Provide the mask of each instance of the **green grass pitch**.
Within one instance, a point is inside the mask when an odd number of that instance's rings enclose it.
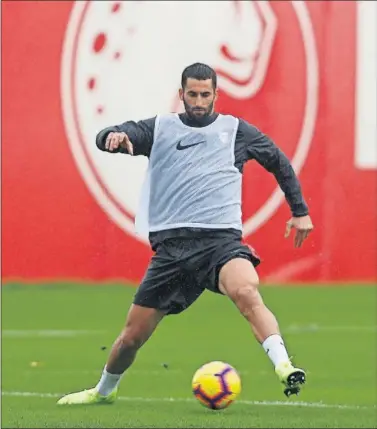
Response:
[[[122,380],[118,401],[111,406],[77,407],[57,407],[56,402],[60,395],[94,386],[98,380],[112,343],[124,322],[135,289],[115,284],[95,286],[57,284],[50,286],[8,284],[2,288],[2,428],[126,428],[195,428],[348,428],[377,427],[377,400],[377,290],[376,286],[296,287],[262,287],[261,291],[269,307],[277,314],[288,349],[296,364],[306,369],[308,374],[307,384],[299,397],[286,398],[269,361],[259,344],[255,341],[246,322],[227,298],[206,292],[192,307],[182,314],[166,318],[149,341],[140,351],[136,361]],[[207,410],[195,400],[191,391],[191,379],[196,369],[204,363],[213,360],[223,360],[236,367],[241,374],[243,389],[239,399],[224,411]]]

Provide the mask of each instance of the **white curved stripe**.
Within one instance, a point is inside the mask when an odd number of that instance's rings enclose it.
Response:
[[[305,108],[302,131],[296,151],[291,162],[293,168],[298,175],[306,160],[312,141],[314,133],[316,121],[318,105],[318,94],[319,70],[317,53],[313,25],[307,7],[303,1],[292,1],[292,5],[297,16],[302,33],[304,46],[305,50],[307,71],[306,75],[307,101]],[[284,200],[284,194],[278,186],[265,204],[248,220],[244,224],[244,236],[249,235],[266,223],[277,210]]]

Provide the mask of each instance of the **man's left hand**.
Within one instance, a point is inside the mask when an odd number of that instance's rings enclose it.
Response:
[[[309,233],[314,229],[313,224],[309,215],[301,217],[293,217],[288,221],[286,225],[285,238],[288,238],[290,234],[292,228],[296,228],[296,233],[295,237],[294,242],[295,247],[298,248],[302,246],[304,240],[308,237]]]

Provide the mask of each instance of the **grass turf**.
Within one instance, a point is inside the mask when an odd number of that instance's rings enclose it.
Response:
[[[2,287],[2,427],[42,428],[147,427],[165,428],[176,427],[230,428],[235,427],[307,428],[376,427],[377,373],[376,288],[367,286],[323,287],[262,287],[261,291],[269,307],[277,314],[288,349],[297,364],[307,369],[308,382],[300,396],[286,399],[269,362],[262,349],[253,338],[247,324],[227,299],[207,292],[183,314],[166,318],[139,353],[136,361],[122,380],[119,401],[110,406],[84,407],[56,407],[56,401],[61,394],[92,387],[97,381],[112,343],[124,322],[135,289],[113,284],[94,287],[60,284],[50,286],[11,284]],[[197,402],[191,392],[191,377],[199,365],[212,360],[223,360],[235,366],[242,376],[243,389],[239,399],[226,410],[216,412],[206,409]]]

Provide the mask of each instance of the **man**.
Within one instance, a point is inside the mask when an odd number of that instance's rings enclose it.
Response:
[[[258,290],[259,279],[255,268],[260,262],[259,258],[249,246],[242,244],[241,197],[241,184],[243,167],[246,161],[254,159],[274,175],[285,195],[293,216],[287,223],[286,238],[292,228],[296,228],[295,247],[300,247],[313,228],[298,180],[287,158],[271,140],[256,128],[243,120],[232,116],[215,113],[214,108],[218,93],[216,72],[207,65],[196,63],[183,70],[179,95],[184,104],[186,113],[162,115],[136,123],[132,121],[104,129],[97,135],[96,144],[101,151],[128,154],[132,156],[143,155],[149,157],[149,165],[138,224],[147,228],[152,248],[155,252],[145,276],[135,295],[124,328],[114,344],[100,380],[94,388],[66,395],[57,404],[85,404],[112,403],[116,398],[118,385],[123,374],[133,362],[139,349],[148,339],[164,316],[181,312],[190,306],[205,289],[228,296],[250,324],[252,331],[272,362],[278,377],[284,385],[286,395],[298,394],[306,376],[304,371],[292,365],[279,330],[276,318],[265,305]]]

